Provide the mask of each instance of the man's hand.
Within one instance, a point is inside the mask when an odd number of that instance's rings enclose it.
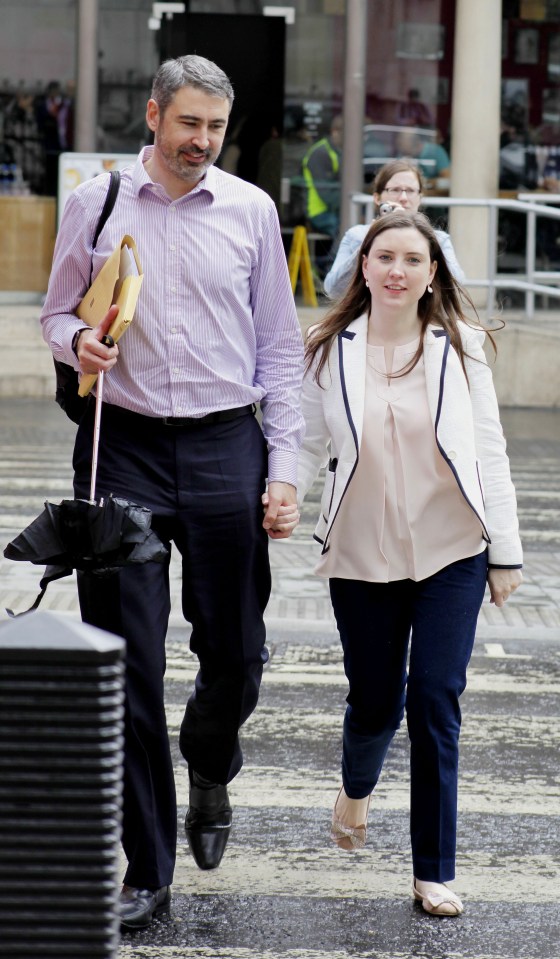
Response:
[[[84,329],[79,336],[77,348],[77,354],[82,372],[89,374],[98,374],[102,369],[105,373],[116,364],[119,350],[116,344],[111,347],[106,346],[101,342],[118,315],[118,307],[113,305],[98,326],[92,329]]]
[[[265,512],[263,526],[271,539],[289,538],[299,521],[299,512],[297,506],[297,491],[293,485],[276,481],[269,483],[267,492],[263,494],[262,501]]]
[[[520,569],[501,569],[489,568],[487,578],[490,591],[490,603],[494,603],[498,607],[502,607],[512,592],[518,588],[522,581],[523,577]]]

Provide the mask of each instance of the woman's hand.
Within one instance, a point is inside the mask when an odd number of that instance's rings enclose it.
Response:
[[[487,578],[490,591],[490,603],[494,603],[498,607],[502,607],[510,596],[521,584],[523,577],[520,569],[503,569],[489,568]]]
[[[299,522],[300,516],[297,505],[295,487],[288,486],[288,484],[277,484],[271,483],[268,491],[262,495],[262,502],[265,515],[263,525],[271,539],[288,538]],[[274,502],[272,494],[276,493],[276,487],[286,486],[289,494],[278,499],[279,506]]]

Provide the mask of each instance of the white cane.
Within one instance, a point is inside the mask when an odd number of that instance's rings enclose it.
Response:
[[[101,417],[103,396],[104,376],[104,371],[100,369],[97,379],[96,399],[93,442],[92,469],[91,477],[90,496],[89,502],[95,505],[95,496],[99,446]],[[101,342],[108,347],[114,346],[114,339],[108,334],[103,337]],[[98,505],[103,506],[103,499],[101,499]]]

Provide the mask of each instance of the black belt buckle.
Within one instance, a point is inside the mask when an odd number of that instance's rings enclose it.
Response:
[[[185,426],[197,422],[196,418],[186,418],[174,417],[166,417],[161,420],[162,425],[169,427],[174,427]]]

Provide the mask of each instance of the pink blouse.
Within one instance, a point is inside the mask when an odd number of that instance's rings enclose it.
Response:
[[[403,369],[416,352],[419,341],[413,342],[387,350],[389,365],[384,347],[367,345],[367,355],[364,424],[358,464],[331,532],[330,548],[320,559],[316,571],[320,576],[383,582],[407,579],[422,580],[453,562],[482,552],[486,545],[482,537],[480,523],[466,502],[451,470],[438,450],[428,405],[423,359],[403,377],[389,378],[386,374]]]

